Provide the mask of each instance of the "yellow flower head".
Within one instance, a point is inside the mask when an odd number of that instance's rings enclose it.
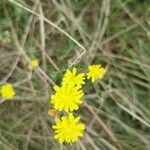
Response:
[[[37,68],[39,65],[39,60],[37,59],[32,59],[29,65],[29,69],[32,69],[30,70]]]
[[[57,119],[56,121],[56,125],[55,125],[51,128],[55,129],[55,133],[56,133],[54,137],[56,139],[60,142],[58,143],[68,142],[66,143],[75,142],[79,139],[78,138],[83,136],[83,134],[85,127],[83,123],[78,123],[78,122],[80,119],[80,117],[75,118],[72,113],[69,113],[68,117],[64,116],[60,118],[62,119]]]
[[[57,115],[58,111],[55,109],[50,109],[49,108],[48,113],[51,117],[55,117]]]
[[[97,78],[102,78],[103,74],[104,76],[105,69],[99,64],[97,65],[91,65],[88,67],[89,71],[87,74],[87,78],[90,79],[90,77],[92,81],[94,84],[95,80],[99,79]]]
[[[73,68],[71,72],[69,69],[68,69],[65,74],[63,80],[62,84],[64,85],[71,84],[75,85],[80,86],[86,83],[83,81],[85,80],[85,76],[84,78],[85,74],[83,73],[79,73],[81,74],[76,75],[77,73],[77,69],[75,68]]]
[[[5,84],[1,86],[0,92],[2,97],[6,99],[10,99],[14,97],[15,93],[13,86],[10,84]]]
[[[79,103],[80,105],[83,101],[82,102],[81,98],[84,94],[82,90],[80,90],[80,87],[76,86],[71,85],[73,84],[69,84],[67,85],[61,86],[63,87],[54,86],[54,88],[56,92],[55,94],[51,96],[51,103],[54,104],[54,108],[60,111],[64,110],[64,111],[68,112],[70,111],[77,110],[79,108],[78,105]]]

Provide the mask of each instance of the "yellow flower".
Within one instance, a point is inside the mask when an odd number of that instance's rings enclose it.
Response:
[[[5,84],[1,86],[0,92],[2,97],[6,99],[10,99],[14,97],[15,93],[13,86],[10,84]]]
[[[30,70],[37,68],[39,65],[39,60],[37,59],[32,59],[29,65],[29,69],[32,69]]]
[[[73,67],[72,72],[68,69],[65,74],[63,80],[62,84],[64,85],[71,84],[75,85],[80,86],[86,83],[83,81],[85,80],[85,76],[84,78],[85,74],[83,73],[79,73],[81,74],[75,75],[77,74],[77,70],[78,69],[74,68]]]
[[[92,81],[94,84],[95,80],[99,79],[97,78],[102,78],[103,74],[104,75],[105,70],[100,64],[98,65],[91,65],[88,67],[89,71],[87,74],[87,78],[90,79],[90,77]]]
[[[60,111],[64,110],[64,111],[68,112],[70,111],[77,110],[79,108],[78,105],[79,103],[80,105],[83,101],[82,102],[81,98],[84,94],[82,90],[80,90],[80,87],[76,86],[71,85],[73,84],[69,84],[67,85],[61,86],[63,87],[54,86],[54,88],[56,92],[55,94],[51,96],[51,103],[54,104],[54,108]]]
[[[49,108],[48,113],[51,117],[55,117],[57,115],[58,111],[55,109],[50,109]]]
[[[80,119],[80,117],[77,117],[75,118],[72,113],[69,113],[68,117],[64,116],[60,118],[62,119],[57,119],[56,121],[56,125],[55,125],[51,128],[55,129],[55,134],[54,138],[58,140],[60,144],[61,143],[66,142],[68,143],[75,142],[79,139],[78,138],[83,136],[84,128],[85,130],[85,125],[82,123],[78,123],[78,122]]]

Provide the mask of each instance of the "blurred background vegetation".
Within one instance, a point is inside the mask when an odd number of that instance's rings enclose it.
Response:
[[[10,101],[5,101],[0,97],[0,150],[56,150],[54,149],[83,150],[150,150],[150,0],[52,0],[0,0],[0,85],[8,82],[13,84],[16,90],[16,96]],[[49,96],[53,93],[52,88],[54,83],[59,84],[66,69],[71,66],[77,67],[79,71],[86,72],[88,64],[100,63],[107,68],[107,72],[103,79],[93,85],[88,81],[84,88],[85,96],[85,101],[80,110],[75,112],[75,115],[81,115],[82,120],[86,125],[86,131],[83,138],[74,144],[65,144],[61,145],[53,139],[54,132],[51,127],[54,123],[53,118],[48,115],[47,110],[52,107],[49,103]],[[29,60],[37,57],[40,61],[40,67],[32,71],[27,68]]]

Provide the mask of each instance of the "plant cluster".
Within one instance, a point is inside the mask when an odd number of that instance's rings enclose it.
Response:
[[[83,85],[85,85],[85,73],[83,73],[77,74],[77,70],[78,69],[74,68],[72,70],[68,69],[65,74],[62,80],[61,86],[60,87],[55,85],[54,87],[55,93],[51,96],[50,101],[54,108],[48,111],[49,115],[53,116],[53,117],[60,112],[64,111],[66,115],[64,115],[60,118],[56,118],[56,123],[57,124],[52,127],[55,131],[55,135],[54,138],[58,140],[60,144],[61,143],[65,142],[70,143],[75,142],[79,139],[78,138],[83,136],[83,133],[85,129],[85,125],[83,123],[79,123],[80,117],[75,117],[73,114],[74,111],[79,109],[79,105],[83,103],[82,97],[84,96],[84,93],[82,89]],[[93,83],[104,75],[105,69],[99,65],[91,65],[88,67],[89,71],[86,75],[87,75],[87,79],[91,79]]]
[[[85,125],[83,123],[79,123],[80,117],[81,116],[75,117],[73,113],[74,111],[79,109],[79,105],[83,103],[82,97],[84,96],[84,93],[82,89],[85,84],[86,84],[85,80],[85,76],[87,75],[87,79],[91,79],[93,83],[104,75],[105,69],[99,65],[91,65],[88,67],[89,71],[87,74],[83,73],[77,74],[77,69],[75,68],[71,69],[67,69],[67,70],[62,80],[61,86],[59,86],[55,85],[54,88],[55,92],[50,98],[50,102],[53,106],[53,109],[49,109],[48,112],[49,115],[54,117],[57,113],[63,112],[66,114],[59,118],[57,116],[56,120],[55,118],[56,124],[51,127],[55,130],[55,134],[54,138],[58,140],[60,144],[64,142],[71,143],[75,142],[79,139],[78,138],[83,136],[83,133],[85,129]],[[12,84],[8,83],[6,83],[2,85],[0,89],[1,97],[7,100],[8,99],[12,99],[16,94],[15,90]],[[38,67],[40,62],[36,59],[32,60],[31,60],[29,66],[28,64],[29,69],[34,69]]]

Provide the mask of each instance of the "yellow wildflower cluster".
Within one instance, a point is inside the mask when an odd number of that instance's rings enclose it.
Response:
[[[15,91],[12,85],[13,84],[7,84],[9,83],[2,85],[0,89],[1,96],[5,99],[12,99],[14,97],[15,93]]]
[[[85,127],[83,123],[78,123],[80,119],[80,117],[74,117],[72,112],[79,109],[79,104],[83,103],[82,97],[84,96],[84,93],[82,89],[81,89],[85,83],[85,73],[83,73],[77,74],[77,70],[78,69],[74,68],[72,70],[68,69],[65,74],[62,80],[62,83],[60,87],[55,85],[54,88],[55,93],[51,96],[50,101],[53,105],[54,108],[49,110],[48,114],[53,117],[57,115],[58,112],[63,111],[67,113],[69,115],[65,116],[62,116],[60,119],[56,117],[56,125],[53,126],[53,129],[55,129],[55,134],[54,138],[58,140],[60,144],[61,143],[65,142],[69,143],[70,142],[75,142],[79,139],[78,138],[83,136],[83,133],[85,129]],[[88,67],[89,71],[87,74],[87,79],[91,79],[92,82],[95,82],[98,78],[102,78],[103,74],[104,74],[105,70],[101,65],[91,65]]]

